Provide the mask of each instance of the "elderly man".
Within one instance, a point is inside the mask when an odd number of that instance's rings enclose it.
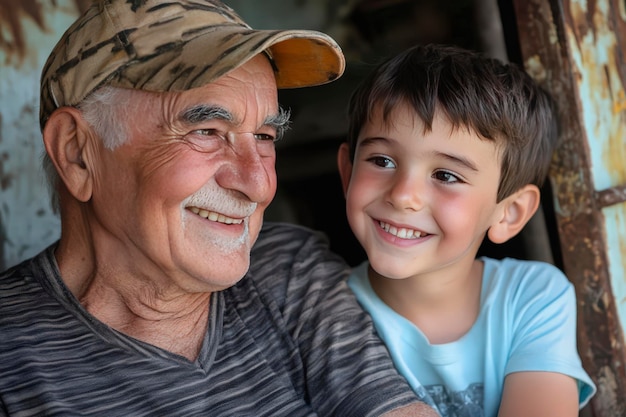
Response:
[[[46,169],[63,226],[60,240],[40,254],[0,275],[0,415],[213,416],[405,415],[434,416],[434,412],[416,400],[407,384],[394,370],[385,350],[345,285],[346,264],[328,252],[325,243],[310,231],[290,225],[262,225],[263,212],[276,190],[274,142],[288,125],[288,114],[277,104],[277,89],[317,85],[339,77],[345,65],[341,51],[331,38],[313,31],[252,31],[229,7],[211,0],[110,0],[97,2],[71,26],[52,52],[42,74],[40,119],[46,151]]]

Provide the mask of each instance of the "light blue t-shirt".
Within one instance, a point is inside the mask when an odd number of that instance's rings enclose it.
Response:
[[[547,263],[509,259],[498,260],[481,257],[484,267],[479,316],[471,329],[458,341],[433,346],[416,326],[385,304],[374,292],[367,276],[367,261],[354,268],[348,282],[361,304],[372,317],[378,332],[387,345],[397,368],[407,379],[417,394],[426,402],[435,407],[442,417],[497,417],[505,375],[520,371],[550,371],[568,375],[578,380],[580,408],[584,406],[595,393],[596,387],[582,367],[576,346],[576,304],[574,287],[559,269]]]

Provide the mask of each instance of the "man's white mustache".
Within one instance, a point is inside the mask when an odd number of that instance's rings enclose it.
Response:
[[[246,218],[253,214],[257,207],[257,203],[247,200],[237,191],[225,189],[213,182],[204,187],[186,199],[183,203],[185,207],[195,207],[209,211],[223,214],[229,217],[238,218]]]

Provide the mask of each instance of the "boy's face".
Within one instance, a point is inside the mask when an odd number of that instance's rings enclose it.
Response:
[[[487,230],[500,215],[496,198],[500,175],[500,158],[495,142],[481,138],[475,133],[464,128],[454,130],[446,118],[437,113],[430,132],[424,132],[423,124],[408,105],[398,105],[390,116],[388,125],[384,123],[379,111],[364,125],[358,139],[354,161],[351,167],[345,148],[340,153],[339,161],[347,202],[347,216],[354,233],[366,251],[372,267],[381,275],[391,278],[404,278],[445,270],[462,271],[472,263]]]

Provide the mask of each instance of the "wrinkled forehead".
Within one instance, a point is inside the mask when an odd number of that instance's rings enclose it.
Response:
[[[239,129],[253,130],[264,124],[266,120],[274,118],[279,114],[278,98],[276,84],[272,69],[267,58],[260,55],[244,65],[230,72],[213,82],[203,86],[180,92],[157,93],[152,97],[158,97],[165,121],[181,123],[185,125],[193,125],[214,120],[219,120]]]
[[[260,118],[265,119],[268,115],[278,113],[278,95],[276,83],[272,68],[267,58],[261,54],[245,64],[229,72],[215,81],[204,86],[182,92],[178,94],[186,99],[187,105],[198,105],[209,104],[218,106],[229,111],[234,117],[233,123],[243,123],[248,119]]]

